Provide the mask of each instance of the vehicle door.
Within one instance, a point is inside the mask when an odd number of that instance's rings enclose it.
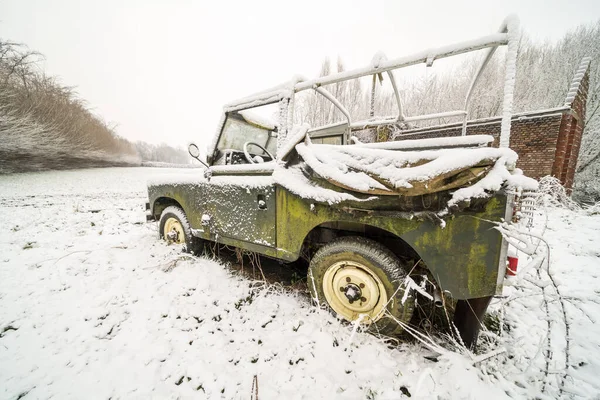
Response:
[[[263,246],[276,247],[276,226],[275,187],[271,175],[253,174],[233,175],[218,175],[211,178],[204,191],[204,207],[202,225],[208,228],[212,239],[220,242],[234,244],[224,238],[238,240]]]
[[[277,127],[264,119],[256,117],[247,112],[228,112],[225,117],[219,139],[212,155],[211,175],[203,191],[203,226],[210,231],[210,239],[223,243],[264,252],[260,247],[276,248],[276,213],[275,186],[272,175],[274,169],[277,144]]]

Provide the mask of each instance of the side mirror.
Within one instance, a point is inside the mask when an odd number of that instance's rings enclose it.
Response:
[[[200,151],[197,145],[193,143],[189,145],[188,150],[189,154],[194,158],[196,158],[196,159],[200,157]]]
[[[201,153],[200,150],[196,144],[193,143],[188,146],[188,151],[190,155],[201,163],[207,168],[209,168],[209,167],[206,162],[202,161],[200,157],[201,157]]]

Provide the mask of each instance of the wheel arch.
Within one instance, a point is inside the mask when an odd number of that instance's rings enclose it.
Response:
[[[422,259],[420,266],[444,293],[448,293],[455,299],[466,299],[483,297],[493,295],[496,290],[497,275],[485,271],[484,267],[492,270],[497,274],[498,261],[493,259],[495,246],[500,246],[500,241],[488,237],[497,233],[490,229],[484,230],[475,225],[480,221],[467,215],[454,219],[443,229],[425,221],[414,229],[405,229],[403,225],[390,225],[392,229],[388,229],[386,224],[370,224],[366,221],[352,221],[348,220],[336,221],[329,219],[312,227],[297,251],[303,256],[311,253],[307,246],[323,244],[339,236],[354,235],[367,237],[387,247],[400,258],[413,259],[415,264]]]
[[[301,252],[315,245],[319,247],[338,237],[349,236],[362,236],[373,240],[385,246],[397,256],[402,259],[414,259],[416,262],[423,259],[418,251],[408,242],[393,232],[377,226],[359,222],[337,221],[332,220],[318,224],[311,229],[306,235],[302,243],[302,248]],[[423,266],[427,267],[424,261]]]
[[[152,205],[152,214],[157,221],[159,220],[162,213],[164,209],[170,206],[176,206],[180,208],[185,211],[185,210],[181,203],[175,199],[170,197],[162,196],[164,197],[159,197],[155,199]]]

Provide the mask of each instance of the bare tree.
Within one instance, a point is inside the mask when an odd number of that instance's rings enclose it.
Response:
[[[526,36],[521,37],[520,43],[515,98],[515,112],[536,110],[562,106],[575,72],[583,57],[591,57],[590,83],[583,135],[575,184],[576,189],[584,192],[593,198],[600,198],[600,45],[600,20],[594,23],[579,26],[556,42],[535,42]],[[481,60],[480,56],[475,55],[467,58],[456,67],[440,71],[427,67],[425,77],[398,80],[400,95],[406,116],[462,109],[470,80]],[[504,67],[504,52],[501,48],[490,62],[472,96],[469,118],[476,119],[500,115],[502,102]],[[354,120],[369,118],[371,83],[369,79],[342,82],[326,86],[347,108]],[[315,127],[341,120],[341,115],[333,109],[333,105],[314,91],[300,98],[296,120],[308,123]],[[388,116],[397,114],[396,101],[387,81],[376,87],[375,114]],[[437,120],[419,122],[421,126],[447,123],[457,119],[441,118]],[[321,66],[321,76],[329,74],[331,69],[327,58]],[[339,57],[336,64],[337,72],[345,69]]]
[[[75,88],[62,85],[56,78],[48,76],[38,68],[41,55],[19,44],[0,39],[0,139],[3,143],[0,147],[1,173],[32,169],[63,168],[116,163],[130,163],[139,164],[146,154],[141,155],[143,147],[139,144],[134,144],[118,136],[114,127],[90,111],[85,101],[78,96]],[[165,145],[155,146],[154,154],[146,160],[169,162],[188,163],[190,158],[182,156],[183,151]]]

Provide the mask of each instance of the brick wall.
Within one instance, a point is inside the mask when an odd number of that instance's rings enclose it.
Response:
[[[563,106],[557,108],[523,113],[514,115],[511,122],[510,146],[519,156],[517,167],[522,169],[526,175],[536,179],[549,175],[556,176],[567,189],[572,188],[584,125],[584,121],[589,83],[589,58],[584,58],[576,72]],[[462,132],[462,122],[438,126],[404,130],[392,137],[393,140],[416,139],[438,137],[460,136]],[[501,116],[484,119],[469,121],[467,125],[467,135],[482,134],[490,135],[495,138],[493,146],[498,146],[500,132]],[[362,142],[373,142],[388,136],[379,132],[374,128],[353,132]]]
[[[522,169],[526,175],[537,179],[553,173],[554,160],[561,124],[565,110],[556,109],[539,113],[531,113],[513,116],[511,127],[511,134],[510,147],[519,154],[517,167]],[[460,136],[462,132],[462,124],[453,124],[442,127],[434,127],[426,129],[405,131],[395,136],[395,140],[428,138],[437,137]],[[467,135],[490,135],[495,138],[493,146],[498,147],[501,122],[501,117],[477,121],[470,121],[467,125]]]
[[[566,114],[563,119],[556,151],[555,164],[553,171],[553,175],[559,177],[565,186],[570,190],[573,186],[575,171],[577,163],[584,126],[587,98],[589,87],[589,71],[590,59],[585,58],[582,62],[574,78],[566,100],[565,104],[570,107],[570,112]]]

